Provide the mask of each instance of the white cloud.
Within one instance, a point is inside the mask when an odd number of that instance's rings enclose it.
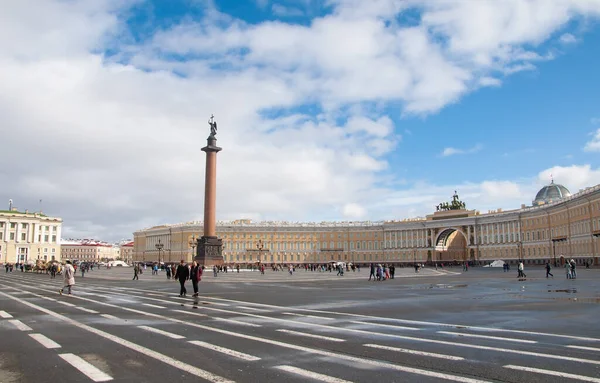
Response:
[[[44,200],[44,211],[65,218],[65,236],[90,236],[114,239],[131,236],[131,231],[147,226],[202,218],[204,155],[200,150],[208,133],[207,118],[214,112],[219,124],[218,142],[224,149],[219,155],[217,214],[220,220],[244,217],[315,220],[325,217],[398,217],[426,213],[443,198],[448,198],[457,185],[422,185],[406,180],[400,187],[386,156],[402,141],[387,105],[402,105],[396,114],[432,114],[482,86],[499,86],[498,77],[529,66],[546,57],[540,46],[578,16],[598,17],[599,4],[586,1],[557,2],[537,1],[479,1],[473,6],[462,1],[331,1],[331,12],[304,25],[272,21],[250,24],[208,7],[205,18],[185,20],[152,33],[142,46],[133,39],[124,18],[134,0],[80,1],[7,1],[0,15],[0,107],[4,158],[16,159],[0,173],[0,198],[12,198],[24,209]],[[514,188],[507,198],[495,193],[492,185],[465,184],[458,185],[474,206],[518,204]],[[421,11],[421,21],[409,27],[396,21],[407,7]],[[531,188],[521,183],[517,189],[527,196]],[[448,149],[467,153],[475,149]],[[268,1],[256,1],[267,8]]]
[[[572,44],[577,42],[577,40],[575,36],[573,34],[569,33],[565,33],[560,36],[559,41],[564,44]]]
[[[594,169],[588,164],[584,165],[574,165],[565,167],[561,166],[556,166],[545,170],[539,173],[538,178],[539,184],[548,184],[551,177],[557,183],[564,185],[573,193],[577,192],[581,189],[599,184],[600,184],[600,169]]]
[[[285,6],[281,4],[273,4],[271,9],[274,15],[281,17],[299,17],[304,15],[304,13],[301,9],[289,6]]]
[[[497,87],[501,85],[503,83],[499,79],[491,77],[483,77],[479,79],[479,84],[482,86],[490,86]]]
[[[342,212],[342,213],[345,218],[352,219],[358,219],[365,218],[367,214],[367,212],[365,208],[358,204],[354,203],[349,203],[345,205],[344,206]]]
[[[600,151],[600,129],[597,129],[595,133],[591,134],[593,135],[592,139],[588,142],[586,144],[584,147],[584,151],[589,152],[595,152]]]
[[[483,149],[483,145],[479,144],[477,144],[473,147],[468,149],[459,149],[451,147],[447,147],[442,151],[441,156],[445,157],[460,154],[471,154],[476,153]]]

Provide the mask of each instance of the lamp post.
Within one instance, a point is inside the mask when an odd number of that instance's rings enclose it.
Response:
[[[192,260],[194,259],[195,253],[195,249],[197,245],[197,241],[195,235],[192,235],[192,237],[190,241],[189,240],[189,244],[192,249]]]
[[[164,247],[164,244],[160,242],[162,241],[159,239],[157,244],[155,244],[155,246],[158,251],[158,263],[160,267],[160,256],[161,252]]]
[[[256,245],[258,252],[258,262],[260,265],[261,261],[261,253],[264,248],[264,244],[263,244],[262,240],[259,239]]]

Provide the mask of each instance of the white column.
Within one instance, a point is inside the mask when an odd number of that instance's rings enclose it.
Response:
[[[469,224],[467,227],[467,246],[471,245],[470,244],[471,231],[471,227]]]

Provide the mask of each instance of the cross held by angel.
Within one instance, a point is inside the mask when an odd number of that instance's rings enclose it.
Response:
[[[214,115],[211,115],[211,117],[209,121],[208,122],[209,125],[211,130],[211,136],[215,136],[217,133],[217,124],[215,120],[214,122]]]

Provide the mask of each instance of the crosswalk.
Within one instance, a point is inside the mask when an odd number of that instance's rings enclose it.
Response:
[[[386,317],[374,315],[251,302],[208,295],[194,299],[159,290],[102,284],[97,281],[79,281],[74,296],[58,296],[61,281],[47,279],[44,275],[19,274],[0,277],[0,339],[7,339],[0,346],[1,353],[22,353],[22,348],[38,346],[33,357],[52,357],[77,378],[95,381],[123,380],[154,381],[180,377],[182,373],[212,382],[255,381],[319,381],[323,382],[404,381],[426,382],[447,381],[473,383],[497,381],[540,382],[565,381],[600,382],[600,337],[587,337],[575,334],[511,329]],[[33,372],[24,371],[23,382],[36,380]]]

